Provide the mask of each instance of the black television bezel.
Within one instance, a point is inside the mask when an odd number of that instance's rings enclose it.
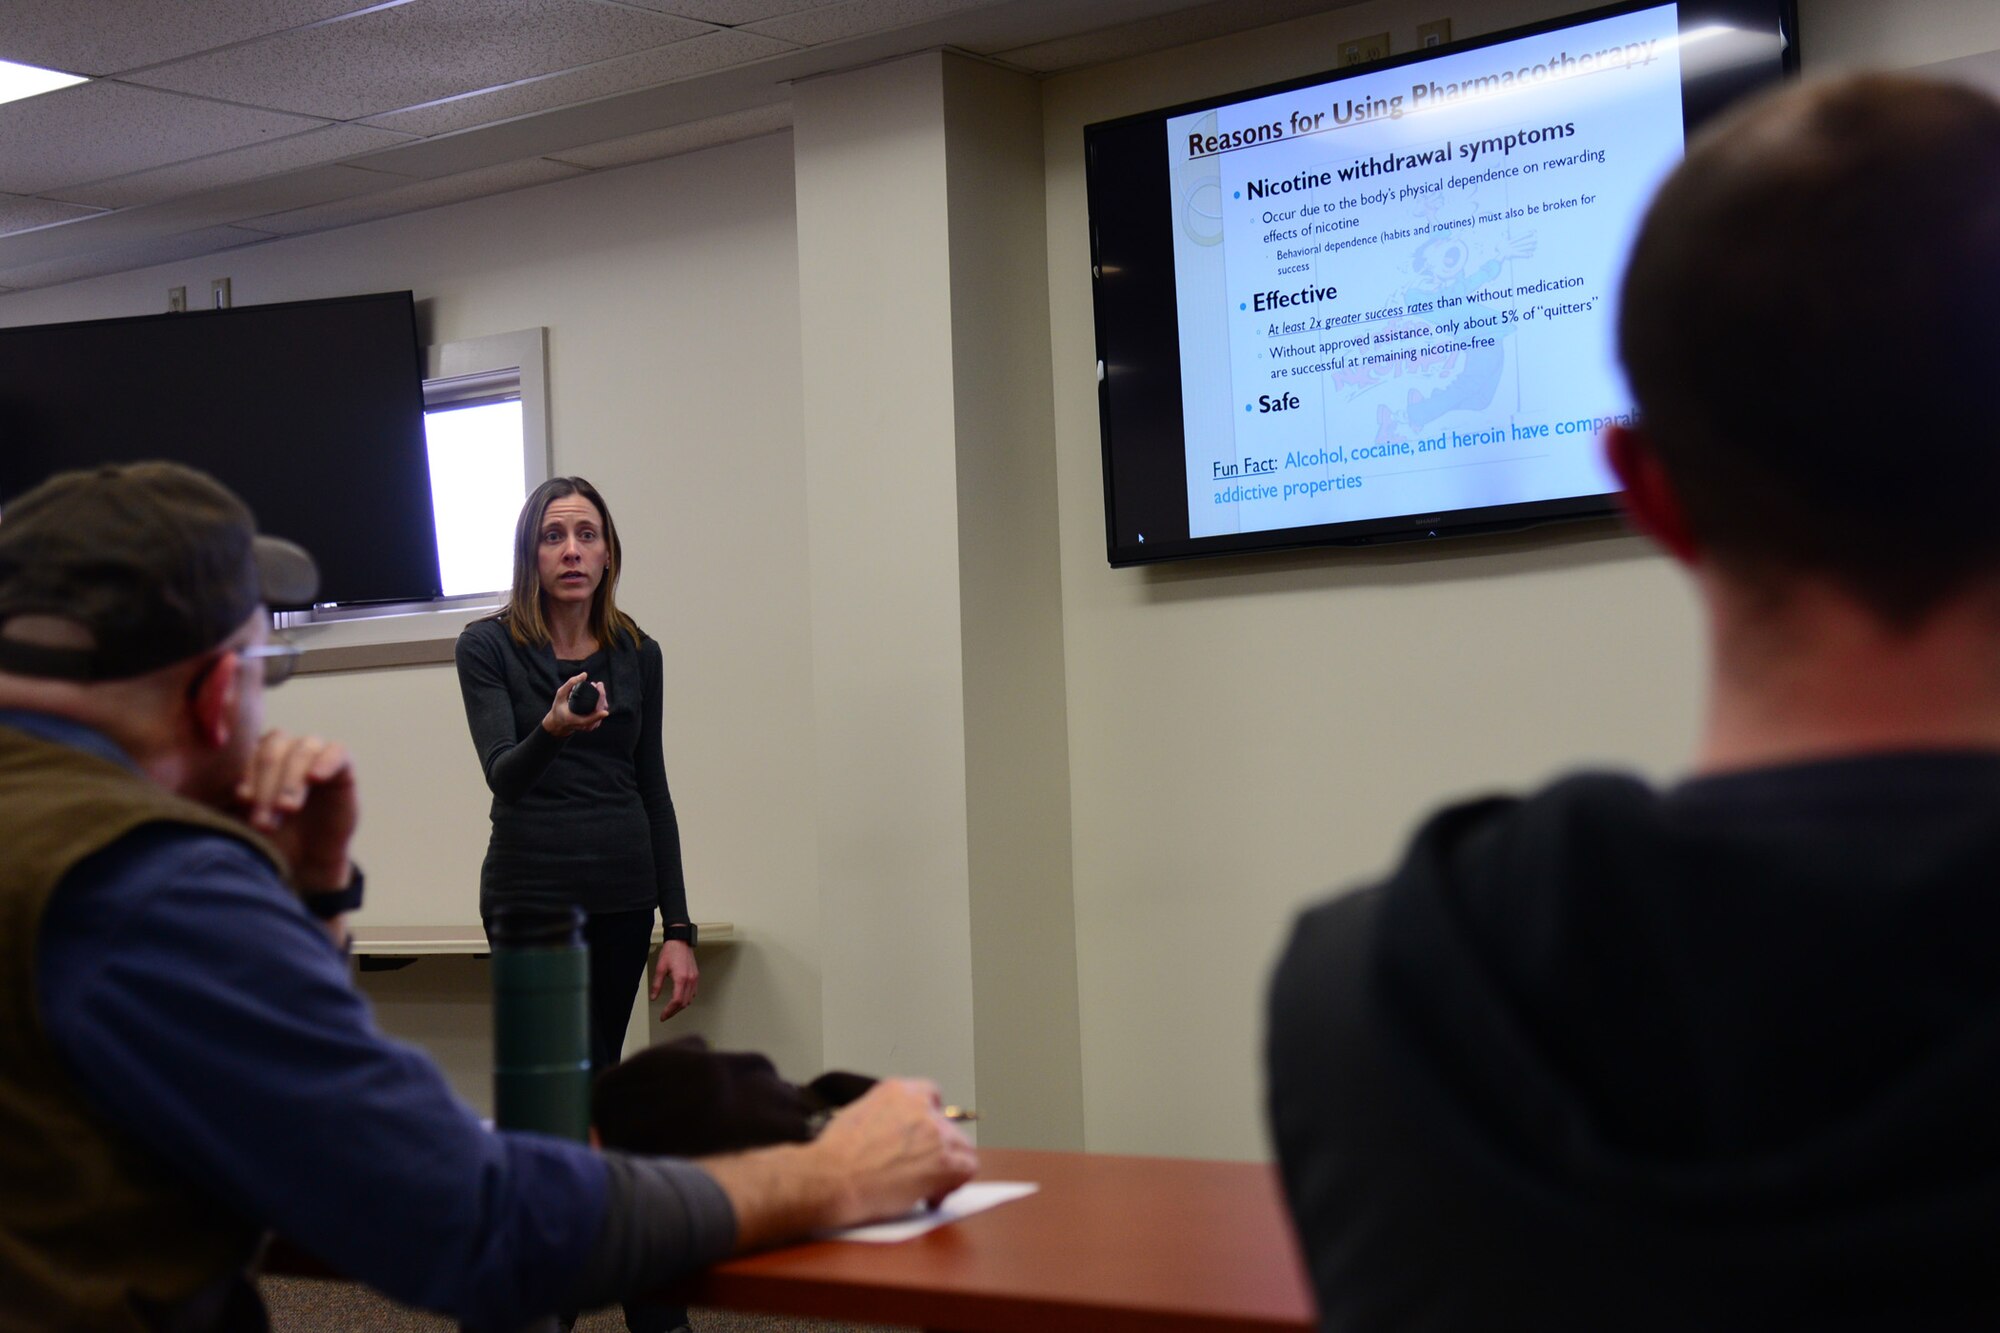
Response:
[[[10,340],[48,334],[88,337],[99,331],[169,341],[210,321],[228,324],[364,304],[385,308],[384,327],[397,331],[395,349],[380,344],[377,353],[400,358],[403,328],[407,330],[409,401],[396,408],[386,391],[377,401],[402,415],[414,430],[405,473],[396,481],[410,493],[380,516],[422,533],[422,544],[413,538],[404,543],[395,567],[409,576],[369,578],[373,586],[342,587],[340,580],[343,561],[332,555],[343,547],[271,516],[267,495],[284,486],[283,469],[269,440],[245,448],[246,470],[230,475],[207,459],[179,457],[173,446],[148,438],[130,446],[115,443],[90,459],[72,458],[61,466],[88,466],[93,462],[127,462],[158,458],[191,463],[217,475],[250,505],[262,531],[301,541],[322,565],[322,587],[313,606],[394,605],[432,601],[442,596],[428,453],[423,431],[425,354],[412,290],[388,291],[187,311],[0,327],[0,355]],[[0,505],[55,471],[47,466],[22,466],[0,472]],[[272,610],[306,610],[307,606],[273,606]],[[226,381],[229,371],[218,369],[219,382]]]
[[[1112,136],[1157,127],[1158,151],[1148,155],[1126,149],[1142,174],[1164,188],[1169,170],[1164,127],[1170,118],[1285,92],[1344,81],[1673,3],[1678,4],[1677,26],[1682,33],[1729,18],[1755,17],[1759,31],[1775,31],[1784,40],[1775,78],[1763,66],[1714,74],[1682,85],[1683,133],[1688,134],[1735,101],[1799,74],[1796,0],[1621,0],[1609,4],[1340,70],[1325,71],[1085,125],[1084,129],[1098,413],[1108,563],[1117,568],[1214,557],[1316,548],[1349,548],[1520,530],[1540,525],[1608,517],[1618,512],[1618,492],[1203,537],[1189,537],[1177,311],[1169,227],[1156,205],[1132,206],[1129,215],[1153,241],[1153,263],[1165,249],[1165,280],[1150,279],[1132,321],[1149,327],[1156,348],[1142,370],[1106,355],[1106,272],[1121,280],[1120,263],[1106,263],[1101,196],[1113,188],[1099,162],[1099,150]],[[1174,503],[1150,512],[1178,513],[1179,523],[1164,539],[1119,542],[1120,484],[1112,407],[1113,374],[1132,379],[1143,372],[1149,381],[1133,383],[1133,394],[1164,406],[1155,414],[1171,421],[1171,466],[1148,470],[1156,506],[1167,493]],[[1129,467],[1124,485],[1133,488]]]

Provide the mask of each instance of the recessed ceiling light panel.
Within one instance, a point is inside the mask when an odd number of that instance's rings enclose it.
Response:
[[[15,101],[88,81],[86,77],[0,60],[0,103]]]

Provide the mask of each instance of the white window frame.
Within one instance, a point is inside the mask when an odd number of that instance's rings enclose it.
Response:
[[[274,614],[274,626],[301,646],[300,674],[452,661],[456,639],[466,624],[495,610],[506,600],[506,589],[495,593],[353,608],[332,607]],[[517,386],[522,408],[522,465],[525,496],[552,475],[547,385],[546,329],[540,327],[430,346],[426,350],[425,405],[498,396]]]

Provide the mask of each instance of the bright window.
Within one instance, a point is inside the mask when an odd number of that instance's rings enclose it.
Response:
[[[426,429],[443,597],[452,597],[504,591],[512,585],[512,530],[525,497],[522,457],[522,408],[518,396],[513,398],[431,408],[426,411]]]

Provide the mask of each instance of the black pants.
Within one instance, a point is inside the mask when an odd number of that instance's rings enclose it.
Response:
[[[583,930],[589,950],[589,982],[590,1052],[593,1075],[618,1062],[640,982],[645,975],[655,912],[652,908],[638,910],[588,915]]]
[[[593,1075],[619,1062],[635,998],[645,975],[655,911],[650,909],[587,916],[584,935],[590,951],[589,1011],[590,1015],[590,1047]],[[623,1308],[630,1333],[665,1333],[688,1322],[685,1309],[631,1301]]]

